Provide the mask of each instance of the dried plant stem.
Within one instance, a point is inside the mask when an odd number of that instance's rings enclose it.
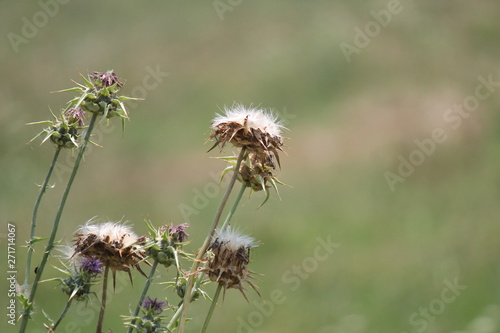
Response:
[[[66,304],[59,318],[56,323],[53,324],[50,328],[49,332],[55,332],[57,327],[61,322],[65,316],[70,307],[73,300],[73,298],[70,298]]]
[[[96,333],[102,333],[102,328],[105,310],[106,306],[107,298],[107,287],[109,271],[109,265],[106,265],[103,278],[103,287],[101,301],[101,307],[100,311],[97,325],[96,329]]]
[[[232,207],[231,208],[225,221],[221,227],[220,230],[222,231],[229,225],[232,218],[247,187],[245,184],[242,184],[242,185],[239,192],[238,193],[237,197],[236,197]]]
[[[62,214],[65,204],[82,159],[86,148],[89,141],[91,133],[95,126],[98,115],[97,113],[93,113],[91,120],[75,162],[73,169],[65,189],[55,218],[50,237],[40,264],[38,267],[30,294],[28,300],[28,308],[23,310],[19,333],[24,333],[26,329],[30,315],[31,309],[36,293],[39,282],[51,251],[55,245],[55,239]]]
[[[137,317],[139,313],[141,306],[150,286],[152,280],[158,264],[158,260],[155,260],[152,265],[149,275],[146,282],[139,300],[136,308],[134,312],[133,317]],[[132,333],[134,327],[130,326],[127,331],[128,333]],[[135,319],[132,319],[131,324],[132,325],[136,324],[135,323]]]
[[[48,186],[48,184],[62,148],[58,145],[56,148],[53,159],[52,161],[45,179],[40,189],[40,191],[36,200],[33,212],[32,221],[31,226],[30,239],[28,246],[28,250],[26,266],[24,282],[24,285],[27,286],[29,282],[29,277],[31,270],[31,264],[32,254],[34,250],[34,246],[36,225],[38,210],[43,196]]]
[[[205,333],[210,321],[212,316],[219,297],[222,289],[222,285],[220,284],[218,284],[217,288],[215,293],[208,313],[201,331],[201,333]]]
[[[178,333],[183,333],[185,328],[189,306],[192,296],[192,292],[198,268],[208,248],[220,220],[221,215],[233,188],[238,174],[241,163],[246,154],[246,147],[243,147],[240,152],[232,177],[214,218],[212,226],[201,248],[200,248],[192,266],[186,288],[184,299],[184,305],[178,329]]]

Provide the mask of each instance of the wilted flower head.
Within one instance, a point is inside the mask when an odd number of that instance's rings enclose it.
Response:
[[[261,109],[253,108],[245,108],[243,105],[237,104],[233,108],[224,110],[226,114],[222,115],[218,114],[212,122],[212,128],[213,132],[209,138],[217,140],[214,145],[210,150],[219,145],[223,148],[228,141],[237,147],[245,147],[251,151],[260,152],[272,151],[277,157],[277,150],[282,151],[283,139],[281,132],[284,128],[274,115]]]
[[[75,235],[76,237],[73,256],[80,256],[86,258],[92,258],[99,259],[105,266],[109,266],[115,277],[116,271],[123,271],[128,272],[131,280],[130,268],[134,267],[142,274],[146,276],[139,266],[139,262],[144,258],[144,253],[140,250],[140,246],[143,241],[143,237],[139,238],[130,227],[118,222],[108,222],[100,224],[92,224],[90,220],[89,222],[80,228]]]
[[[66,114],[72,123],[75,122],[81,127],[84,126],[84,119],[85,115],[84,111],[80,108],[71,108],[66,111]]]
[[[175,241],[182,243],[190,236],[184,231],[189,227],[189,223],[183,223],[177,226],[169,226],[169,232],[170,236],[174,238]]]
[[[220,284],[225,289],[234,288],[239,290],[246,299],[243,283],[248,283],[252,288],[258,292],[255,285],[250,280],[253,272],[246,267],[250,261],[249,257],[251,248],[258,246],[254,239],[229,228],[218,233],[209,248],[213,252],[213,257],[209,260],[208,265],[205,269],[210,279]]]
[[[97,86],[100,87],[109,87],[116,83],[118,87],[122,87],[123,83],[121,82],[117,76],[113,71],[114,70],[110,70],[106,72],[93,72],[90,76],[90,78],[96,82]]]

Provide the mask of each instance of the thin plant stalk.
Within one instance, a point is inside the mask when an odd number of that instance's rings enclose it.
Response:
[[[93,113],[89,126],[85,135],[84,140],[78,154],[66,187],[63,194],[54,222],[49,240],[44,253],[40,264],[38,267],[30,294],[28,300],[28,309],[25,309],[23,314],[19,332],[24,333],[28,324],[29,316],[38,285],[49,256],[55,245],[55,239],[62,214],[65,204],[82,159],[86,148],[89,141],[91,133],[95,126],[98,115],[97,113]]]
[[[201,333],[205,333],[211,319],[216,305],[222,289],[222,285],[220,284],[218,284],[217,288],[215,293],[208,313],[201,331]]]
[[[50,329],[50,332],[55,332],[57,327],[62,321],[70,307],[72,303],[73,299],[74,298],[70,298],[66,304],[59,318],[56,323],[54,323]]]
[[[28,246],[28,250],[26,266],[24,282],[24,285],[27,286],[29,282],[29,277],[31,270],[31,262],[32,256],[34,249],[35,233],[37,220],[38,210],[43,196],[48,186],[48,184],[55,166],[62,148],[58,145],[56,148],[52,161],[45,179],[42,185],[36,200],[33,212],[32,221],[31,226],[30,239]]]
[[[158,260],[155,259],[155,260],[152,265],[151,270],[148,277],[146,282],[139,300],[136,308],[134,312],[133,317],[137,317],[139,313],[141,306],[150,286],[152,280],[158,264]],[[134,327],[130,326],[128,329],[127,333],[132,333]],[[135,319],[131,320],[131,325],[135,323]]]
[[[232,218],[247,187],[245,184],[242,184],[242,185],[239,192],[238,193],[237,197],[236,197],[232,207],[231,208],[226,219],[222,225],[220,229],[222,231],[229,225]]]
[[[96,329],[96,333],[102,333],[102,328],[105,310],[106,306],[107,298],[107,289],[109,270],[109,264],[107,264],[105,269],[103,279],[103,287],[101,301],[101,307],[100,311],[97,325]]]
[[[172,332],[171,331],[175,325],[183,310],[184,306],[183,300],[180,305],[178,307],[176,311],[172,317],[166,328],[167,331],[170,332]]]
[[[184,298],[184,309],[183,309],[179,325],[178,333],[183,333],[185,328],[189,306],[191,299],[191,295],[196,276],[197,270],[208,248],[220,220],[221,215],[236,181],[241,163],[246,154],[246,147],[243,147],[240,152],[236,164],[232,177],[217,211],[212,225],[208,235],[205,240],[196,257],[192,266],[186,288],[186,292]]]

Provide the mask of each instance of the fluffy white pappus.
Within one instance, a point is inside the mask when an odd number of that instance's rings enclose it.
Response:
[[[217,241],[227,248],[232,251],[236,251],[241,248],[250,248],[257,247],[258,245],[254,238],[246,235],[242,235],[238,230],[232,230],[231,228],[227,228],[222,231],[217,231],[215,237]]]
[[[265,132],[274,137],[281,136],[281,131],[286,129],[272,112],[266,112],[265,110],[251,107],[247,108],[239,103],[230,108],[224,107],[224,115],[217,114],[212,123],[214,129],[219,125],[223,123],[231,123],[231,122],[240,124],[241,126],[245,126],[245,120],[247,128],[255,128]]]
[[[99,224],[94,224],[92,219],[90,220],[77,231],[77,234],[81,234],[86,235],[93,234],[97,236],[99,240],[108,242],[109,243],[116,240],[122,243],[124,247],[126,247],[137,241],[138,237],[133,231],[130,226],[126,225],[122,222],[107,222]]]
[[[57,251],[55,257],[61,260],[77,260],[74,256],[74,246],[72,246],[68,244],[63,244],[65,245],[59,245],[56,247]]]

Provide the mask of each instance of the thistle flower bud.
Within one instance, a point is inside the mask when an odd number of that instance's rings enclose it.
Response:
[[[62,289],[71,299],[74,298],[80,301],[85,300],[90,293],[90,289],[98,275],[102,273],[102,261],[93,257],[85,258],[78,264],[74,263],[74,268],[70,270],[67,266],[65,270],[59,270],[69,276],[64,279],[60,279],[62,284]]]
[[[225,109],[225,115],[218,114],[212,122],[212,133],[209,139],[215,139],[216,142],[210,150],[214,148],[220,144],[222,149],[228,141],[236,147],[246,147],[249,151],[253,151],[259,153],[270,151],[274,153],[278,160],[278,150],[282,152],[283,138],[280,131],[284,128],[274,115],[265,112],[264,110],[255,108],[246,108],[242,105],[237,104],[231,109]]]
[[[155,229],[150,221],[146,221],[148,227],[152,236],[150,240],[146,241],[143,247],[146,251],[146,254],[156,260],[161,264],[168,268],[172,265],[178,266],[178,252],[189,235],[185,232],[189,225],[190,224],[185,223],[175,226],[168,226],[164,225],[157,229]]]
[[[129,118],[123,102],[127,100],[137,100],[134,98],[117,95],[123,84],[118,78],[112,70],[105,72],[94,72],[86,77],[81,74],[84,84],[77,83],[77,87],[63,90],[59,92],[75,91],[80,93],[80,95],[71,100],[68,107],[79,109],[80,108],[84,111],[100,114],[105,118],[110,118],[116,116],[123,118]]]
[[[144,315],[135,317],[125,317],[131,321],[125,324],[134,328],[141,333],[147,333],[166,332],[165,327],[162,326],[162,321],[165,317],[161,315],[167,303],[156,300],[158,298],[152,299],[149,296],[142,302],[141,309]]]
[[[130,272],[131,267],[136,268],[142,275],[146,276],[139,266],[139,262],[143,260],[145,256],[144,252],[140,248],[144,241],[143,237],[139,238],[132,230],[129,226],[116,222],[108,222],[100,224],[92,224],[90,220],[89,222],[80,228],[75,235],[76,237],[73,256],[77,256],[85,258],[94,258],[98,259],[111,269],[114,277],[117,271],[124,271],[128,273],[131,281],[132,279]]]
[[[278,180],[274,172],[276,168],[276,164],[274,158],[275,156],[273,152],[269,151],[259,152],[249,152],[245,160],[242,161],[237,178],[239,181],[248,187],[253,191],[266,191],[266,197],[261,206],[266,203],[270,196],[270,187],[274,188],[279,195],[277,184],[286,185],[279,180]],[[229,157],[223,157],[223,159],[231,165],[222,172],[222,178],[229,171],[234,171],[236,166],[237,158],[238,157],[233,156]]]
[[[54,115],[54,121],[45,121],[30,123],[27,125],[44,124],[50,125],[39,133],[32,139],[29,141],[31,142],[43,134],[46,134],[42,142],[43,143],[49,139],[56,145],[62,148],[67,148],[71,149],[77,147],[78,147],[78,140],[79,136],[78,131],[81,128],[79,120],[73,117],[68,117],[67,115],[61,114],[60,118]]]
[[[250,262],[250,249],[257,246],[253,238],[241,234],[228,228],[219,232],[209,248],[213,254],[213,257],[209,259],[208,265],[205,269],[210,279],[211,280],[220,284],[225,289],[234,288],[240,290],[244,297],[248,300],[244,292],[245,288],[243,284],[247,282],[258,294],[257,287],[251,281],[253,272],[246,267]]]

